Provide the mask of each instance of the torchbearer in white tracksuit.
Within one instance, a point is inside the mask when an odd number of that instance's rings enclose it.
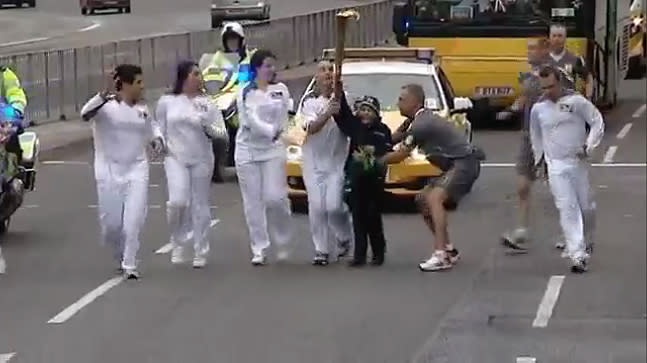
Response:
[[[550,186],[560,217],[560,222],[566,241],[566,251],[572,262],[571,272],[580,273],[586,271],[593,243],[593,235],[595,223],[595,204],[589,182],[587,158],[600,143],[604,134],[604,123],[602,115],[596,107],[583,96],[574,92],[564,90],[560,85],[560,71],[554,67],[546,66],[540,70],[540,85],[545,95],[533,106],[530,116],[530,133],[532,146],[536,163],[539,163],[543,154],[547,164]],[[586,124],[591,127],[587,137]]]
[[[152,119],[147,107],[139,103],[143,93],[142,70],[138,65],[119,65],[115,70],[114,77],[116,93],[102,92],[91,98],[83,107],[81,111],[82,118],[86,121],[93,119],[93,133],[95,152],[94,169],[97,186],[99,218],[101,228],[102,242],[113,247],[115,256],[120,262],[120,268],[128,279],[138,279],[136,255],[140,246],[140,231],[145,221],[147,213],[149,170],[147,147],[151,147],[154,152],[159,153],[163,152],[164,146],[163,138],[158,126]]]
[[[339,249],[339,255],[333,257],[341,257],[346,255],[350,250],[351,230],[350,216],[343,200],[344,176],[344,166],[348,154],[349,142],[347,136],[339,129],[332,116],[335,111],[329,107],[333,89],[333,64],[327,61],[321,61],[318,66],[315,89],[311,93],[307,94],[299,112],[303,122],[303,126],[307,134],[303,147],[303,177],[308,196],[310,228],[316,251],[313,264],[318,265],[328,265],[330,253],[336,253]],[[334,241],[332,252],[330,243]]]
[[[167,145],[164,163],[168,185],[167,218],[171,232],[170,240],[173,247],[171,258],[172,263],[179,264],[184,262],[184,246],[192,233],[194,254],[193,267],[200,268],[206,266],[206,258],[210,249],[209,234],[211,215],[209,204],[209,194],[214,162],[214,157],[210,138],[227,138],[224,121],[220,110],[202,94],[202,77],[196,62],[186,61],[178,64],[176,80],[171,94],[162,96],[157,104],[156,118]]]
[[[290,102],[289,89],[282,83],[273,83],[276,76],[274,63],[276,57],[268,50],[258,50],[253,55],[250,62],[253,80],[239,91],[237,101],[240,123],[237,134],[234,156],[237,175],[241,191],[245,216],[251,241],[252,265],[263,265],[266,261],[266,250],[270,245],[270,238],[279,248],[277,256],[280,261],[288,257],[287,247],[292,237],[292,220],[287,185],[286,160],[286,147],[281,137],[288,121]]]

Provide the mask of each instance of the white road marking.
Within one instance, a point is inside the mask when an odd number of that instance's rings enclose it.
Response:
[[[34,208],[39,208],[39,205],[35,205],[36,204],[32,205],[24,205],[21,207],[29,209]]]
[[[77,30],[77,32],[84,32],[92,30],[97,28],[101,26],[101,24],[96,22],[95,21],[92,25],[85,27],[81,29]]]
[[[101,285],[62,311],[57,315],[48,321],[48,324],[60,324],[65,322],[86,306],[93,302],[97,298],[103,295],[110,290],[124,281],[124,277],[114,277]]]
[[[544,295],[540,303],[534,320],[532,324],[533,327],[546,327],[551,317],[555,305],[559,297],[560,291],[566,276],[560,275],[555,275],[550,278]]]
[[[536,363],[536,358],[534,357],[517,357],[516,359],[516,363]]]
[[[159,205],[150,205],[149,208],[152,209],[159,209],[162,207]]]
[[[633,167],[642,168],[647,167],[647,163],[592,163],[591,165],[594,167]],[[503,168],[515,167],[517,165],[514,163],[482,163],[481,165],[482,167]]]
[[[38,42],[45,41],[50,39],[50,37],[40,37],[36,38],[32,38],[24,40],[18,41],[9,42],[0,44],[0,47],[8,47],[12,46],[21,45]]]
[[[647,104],[643,104],[636,110],[632,116],[633,118],[637,118],[641,117],[641,115],[645,112],[647,108]]]
[[[632,123],[628,123],[623,126],[623,128],[618,132],[617,137],[619,139],[623,139],[629,132],[632,126]]]
[[[172,245],[170,242],[160,247],[157,251],[156,249],[155,254],[165,254],[169,253],[172,249]],[[220,222],[220,220],[218,219],[212,219],[210,223],[210,227],[212,228]],[[193,237],[193,233],[192,231],[188,233],[187,238],[187,239],[191,239]]]
[[[154,188],[160,187],[159,186],[159,184],[150,184],[149,187]]]
[[[147,206],[150,209],[161,209],[162,207],[162,205],[155,204]],[[98,205],[91,204],[91,205],[86,206],[89,208],[94,209],[98,208]],[[210,206],[210,209],[216,209],[219,207],[217,206]],[[37,205],[33,206],[36,207],[40,207]]]
[[[616,152],[617,152],[618,147],[614,145],[612,146],[610,146],[603,158],[603,163],[607,164],[612,162]]]
[[[58,161],[41,161],[42,164],[47,165],[89,165],[89,162],[79,161],[62,161],[56,160]]]
[[[15,353],[6,353],[4,354],[0,354],[0,363],[7,363],[17,354]]]

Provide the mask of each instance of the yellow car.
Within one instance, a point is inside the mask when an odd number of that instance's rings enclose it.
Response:
[[[400,113],[396,103],[402,86],[409,83],[417,83],[424,87],[426,97],[425,106],[435,110],[440,115],[447,118],[465,133],[465,137],[471,141],[472,134],[471,125],[466,116],[466,112],[473,106],[468,98],[456,98],[447,78],[439,66],[434,63],[433,48],[351,48],[344,51],[345,60],[342,69],[342,78],[349,103],[352,104],[355,99],[364,95],[370,95],[379,99],[382,108],[381,113],[383,120],[394,133],[404,120]],[[409,157],[400,163],[389,166],[386,177],[386,192],[399,196],[415,196],[424,186],[428,180],[441,174],[441,170],[429,162],[416,148]],[[293,141],[287,147],[287,180],[291,200],[302,199],[307,196],[302,176],[301,159],[301,145],[305,136],[297,110],[297,114],[287,131]],[[334,60],[334,49],[326,49],[324,53],[323,59]],[[314,77],[305,91],[304,96],[313,88]],[[299,111],[304,100],[302,96],[298,106]]]

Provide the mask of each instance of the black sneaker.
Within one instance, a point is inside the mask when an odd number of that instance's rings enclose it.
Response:
[[[317,251],[314,258],[312,262],[313,265],[320,266],[325,266],[329,264],[329,254],[320,252]]]
[[[380,266],[384,264],[385,260],[384,255],[380,255],[382,256],[373,256],[371,260],[370,264],[374,266]]]
[[[592,243],[587,243],[586,246],[586,253],[590,255],[593,253],[594,248],[594,244]]]
[[[348,255],[350,251],[350,241],[348,240],[344,241],[340,241],[338,244],[338,248],[339,252],[338,254],[338,258],[342,258],[348,256]]]

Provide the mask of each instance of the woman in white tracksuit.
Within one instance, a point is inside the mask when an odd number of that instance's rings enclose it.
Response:
[[[116,92],[101,92],[90,99],[81,109],[81,117],[86,121],[93,119],[93,133],[95,152],[94,168],[97,185],[99,219],[101,227],[102,242],[113,247],[114,255],[128,279],[136,279],[140,276],[136,269],[136,257],[140,244],[139,235],[147,214],[149,170],[148,156],[146,150],[150,144],[156,153],[162,153],[164,146],[163,138],[158,126],[154,121],[145,105],[140,104],[143,89],[142,70],[139,66],[126,64],[117,67],[114,74]]]
[[[339,129],[332,116],[334,112],[329,106],[333,90],[333,64],[328,61],[321,61],[318,66],[315,89],[307,95],[299,111],[307,136],[303,146],[303,176],[308,195],[309,215],[311,233],[315,247],[314,265],[325,265],[329,263],[330,253],[334,253],[333,258],[341,257],[348,253],[352,234],[350,217],[343,200],[344,176],[344,166],[348,154],[349,142],[347,136]]]
[[[276,56],[266,50],[257,50],[251,58],[250,63],[253,80],[239,92],[237,100],[240,124],[237,134],[234,156],[238,181],[241,189],[244,211],[251,241],[251,249],[253,254],[252,265],[263,265],[266,261],[266,250],[270,245],[270,239],[277,244],[278,249],[277,258],[282,260],[287,258],[287,248],[292,236],[292,219],[287,191],[286,162],[286,147],[281,138],[282,132],[287,125],[290,100],[288,88],[282,83],[273,83],[276,76],[274,64]]]
[[[167,217],[171,233],[170,240],[173,247],[171,258],[172,263],[179,264],[184,262],[184,245],[193,237],[193,246],[194,252],[193,267],[200,268],[206,266],[206,258],[210,248],[209,233],[211,218],[209,202],[209,193],[214,164],[214,158],[210,138],[226,137],[226,131],[221,112],[202,93],[202,81],[199,69],[195,62],[186,61],[178,64],[175,84],[171,94],[162,96],[157,104],[156,117],[167,144],[167,152],[164,163],[168,186]]]
[[[604,134],[604,123],[602,115],[596,107],[583,96],[572,91],[563,90],[560,86],[560,71],[550,66],[540,70],[540,84],[545,94],[532,108],[530,118],[530,136],[536,164],[540,162],[543,154],[547,164],[550,187],[560,216],[560,222],[566,241],[566,251],[572,262],[571,272],[580,273],[586,271],[590,250],[587,246],[592,246],[595,221],[595,205],[589,183],[587,158],[600,143]],[[587,137],[586,124],[591,127]]]

